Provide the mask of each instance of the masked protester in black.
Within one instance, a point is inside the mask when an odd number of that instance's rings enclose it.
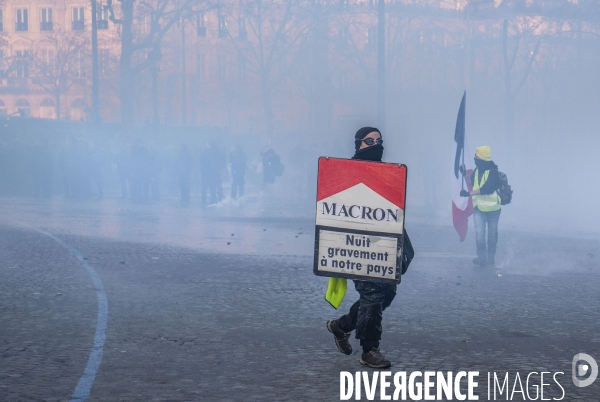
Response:
[[[356,338],[360,340],[363,352],[359,363],[375,368],[388,368],[392,364],[379,352],[379,343],[382,332],[382,312],[391,304],[396,294],[396,285],[354,280],[355,289],[361,297],[351,307],[349,313],[336,320],[327,321],[327,329],[333,333],[337,347],[342,353],[351,354],[352,348],[348,340],[351,335],[351,331],[356,330]],[[384,148],[382,144],[381,134],[378,129],[370,127],[363,127],[355,134],[355,154],[351,159],[381,162]]]

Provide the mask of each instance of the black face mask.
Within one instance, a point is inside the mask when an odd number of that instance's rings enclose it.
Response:
[[[478,158],[474,158],[474,160],[476,167],[480,170],[488,170],[485,168],[488,168],[489,164],[489,162],[483,160]]]
[[[358,150],[356,152],[352,159],[381,162],[382,157],[384,149],[383,145],[376,145]]]

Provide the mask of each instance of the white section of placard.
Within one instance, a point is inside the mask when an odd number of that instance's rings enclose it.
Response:
[[[374,232],[401,234],[403,229],[404,211],[400,208],[362,183],[360,183],[345,190],[317,202],[316,225]]]
[[[365,234],[357,234],[319,229],[318,271],[364,276],[365,280],[373,278],[396,281],[396,273],[398,245],[398,239],[394,237],[376,236]]]

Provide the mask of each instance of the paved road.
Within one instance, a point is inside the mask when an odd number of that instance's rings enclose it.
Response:
[[[102,278],[108,299],[109,313],[103,359],[88,401],[168,400],[173,401],[324,401],[339,400],[339,371],[361,371],[357,352],[350,356],[340,355],[324,325],[326,319],[339,315],[323,299],[327,279],[312,276],[310,221],[294,219],[257,219],[207,218],[210,235],[199,235],[197,244],[165,242],[149,233],[142,243],[110,233],[110,227],[84,234],[88,220],[63,216],[62,221],[39,219],[38,224],[81,252]],[[581,351],[600,359],[600,252],[597,239],[566,239],[522,233],[502,233],[498,270],[471,266],[473,239],[459,245],[451,228],[415,224],[409,228],[418,256],[399,288],[398,297],[384,315],[383,350],[394,364],[393,370],[480,370],[483,382],[488,371],[504,372],[561,371],[567,400],[596,401],[600,395],[600,380],[588,388],[575,388],[570,379],[571,358]],[[86,364],[96,330],[97,302],[92,283],[82,264],[54,240],[35,230],[35,208],[2,214],[0,230],[0,400],[69,400]],[[150,230],[153,224],[137,217],[128,218],[127,231]],[[358,296],[352,289],[339,310],[345,311]],[[549,387],[549,397],[560,397],[558,389]],[[162,230],[155,222],[155,232]]]

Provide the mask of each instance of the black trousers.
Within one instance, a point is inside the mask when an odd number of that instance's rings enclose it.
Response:
[[[355,337],[359,339],[364,352],[368,352],[373,347],[378,348],[382,332],[382,313],[392,302],[396,295],[397,286],[394,284],[386,284],[373,282],[357,281],[353,281],[356,289],[360,296],[358,300],[351,307],[349,313],[341,317],[338,324],[339,328],[345,332],[350,332],[356,330]]]

